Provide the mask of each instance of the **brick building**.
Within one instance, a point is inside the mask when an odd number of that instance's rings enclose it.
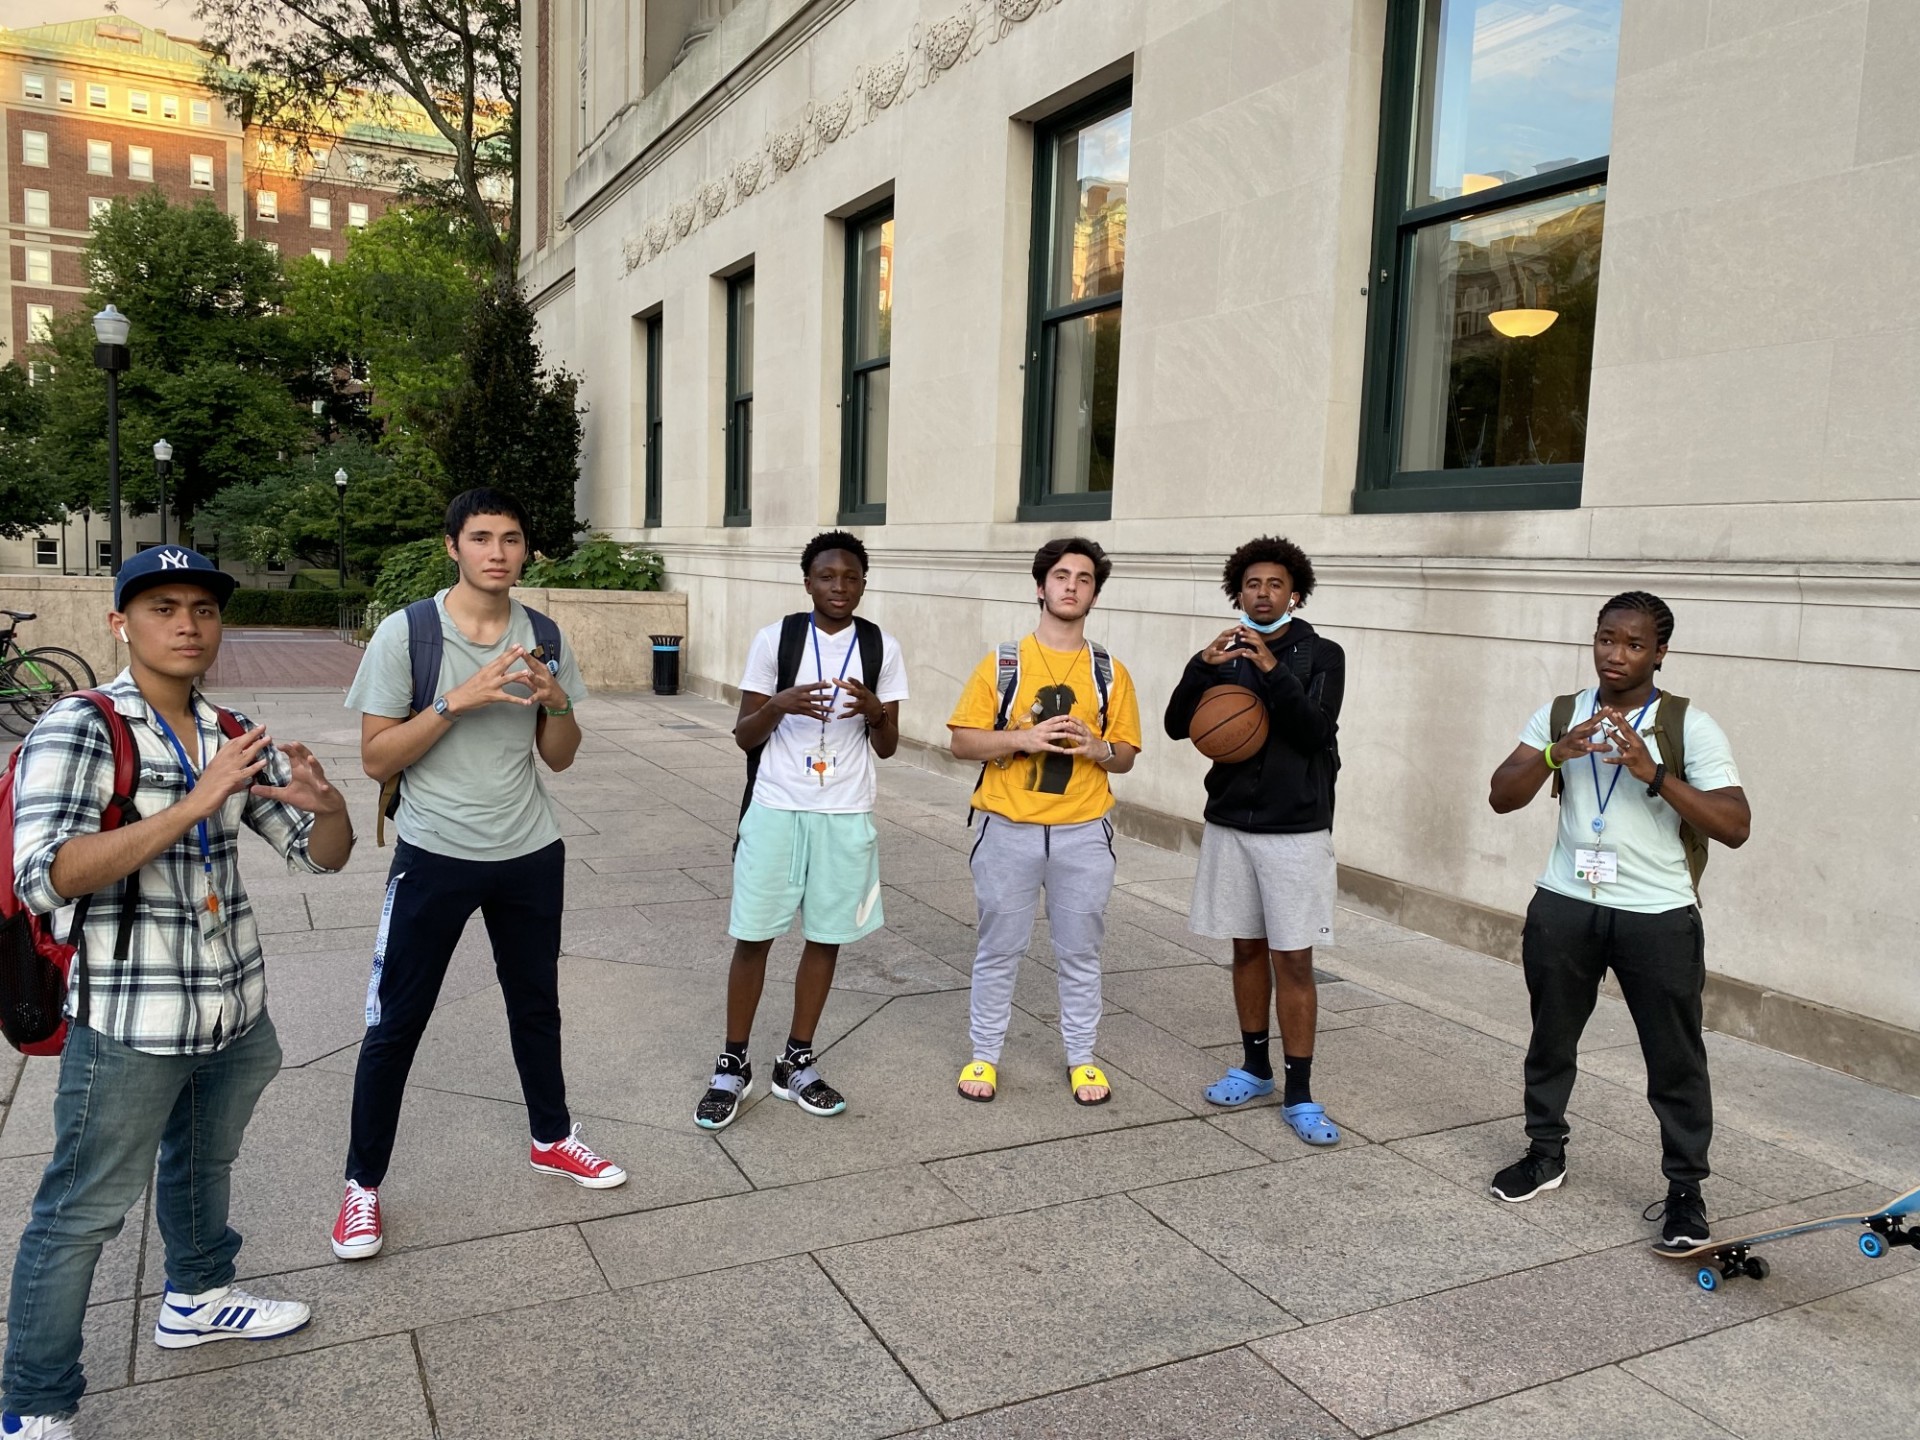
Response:
[[[6,250],[0,281],[0,362],[35,363],[34,340],[57,315],[85,303],[84,255],[93,217],[118,197],[132,198],[156,187],[176,205],[207,199],[233,218],[240,234],[263,242],[288,261],[312,254],[328,263],[345,255],[354,231],[377,219],[396,198],[410,171],[445,172],[452,152],[424,114],[406,103],[370,106],[336,135],[305,140],[246,125],[207,90],[202,78],[209,54],[197,43],[114,16],[28,28],[0,30],[0,228]],[[18,542],[0,541],[0,571],[89,572],[104,568],[106,518],[92,515]],[[129,551],[159,540],[158,517],[126,517],[124,543]]]

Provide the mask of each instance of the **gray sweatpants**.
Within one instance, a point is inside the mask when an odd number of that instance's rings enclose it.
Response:
[[[1060,1022],[1069,1067],[1091,1062],[1102,1007],[1100,953],[1104,932],[1104,912],[1114,880],[1116,864],[1110,823],[1104,819],[1072,825],[1023,824],[981,812],[981,832],[970,857],[979,915],[978,949],[972,972],[970,1032],[974,1058],[998,1064],[1010,1019],[1018,967],[1028,949],[1043,887],[1058,979]]]

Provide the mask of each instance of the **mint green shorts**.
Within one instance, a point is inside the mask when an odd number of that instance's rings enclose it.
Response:
[[[742,818],[734,861],[729,933],[735,939],[749,941],[771,940],[785,934],[798,912],[805,938],[823,944],[845,944],[870,934],[884,925],[877,857],[877,834],[870,813],[822,813],[769,808],[755,802]]]

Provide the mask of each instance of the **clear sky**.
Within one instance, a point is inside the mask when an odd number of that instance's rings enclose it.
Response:
[[[45,0],[0,0],[0,24],[12,29],[96,17],[116,13],[128,19],[184,37],[197,37],[203,28],[194,17],[194,0],[46,0]]]

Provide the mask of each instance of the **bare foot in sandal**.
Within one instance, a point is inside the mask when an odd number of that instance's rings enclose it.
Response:
[[[975,1059],[962,1069],[958,1084],[959,1093],[969,1100],[988,1102],[994,1098],[997,1090],[997,1074],[995,1066],[991,1063]]]

